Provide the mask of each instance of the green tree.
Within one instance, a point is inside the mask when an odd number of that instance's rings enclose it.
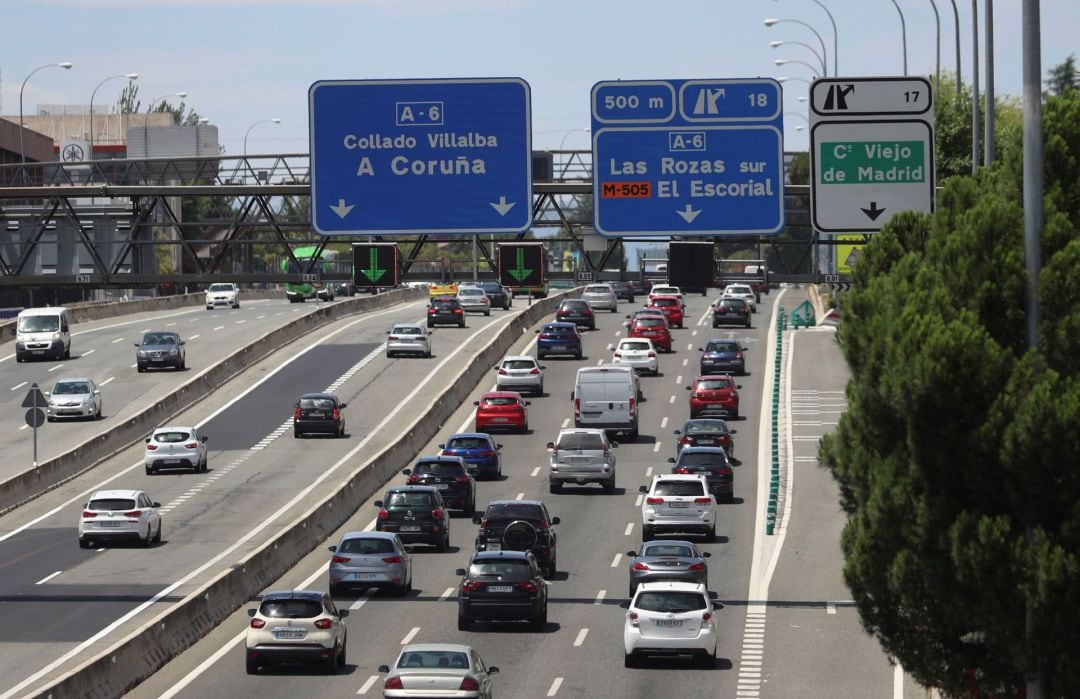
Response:
[[[1080,89],[1080,80],[1078,80],[1078,75],[1075,55],[1071,54],[1065,61],[1049,70],[1049,77],[1045,82],[1049,93],[1055,95],[1061,95],[1067,90],[1075,90]]]
[[[1045,105],[1046,223],[1041,242],[1045,262],[1037,282],[1043,310],[1038,349],[1028,351],[1025,340],[1025,268],[1019,131],[1006,131],[1011,141],[995,166],[972,177],[954,176],[945,181],[934,216],[901,214],[863,249],[837,338],[853,375],[846,392],[849,406],[834,435],[822,439],[820,458],[838,482],[847,522],[842,535],[846,578],[866,629],[922,683],[965,697],[973,681],[990,696],[1018,696],[1027,675],[1041,662],[1051,697],[1080,696],[1080,668],[1073,659],[1080,648],[1080,584],[1080,389],[1080,141],[1080,92],[1068,91]],[[1025,608],[1030,608],[1033,634],[1025,634]]]

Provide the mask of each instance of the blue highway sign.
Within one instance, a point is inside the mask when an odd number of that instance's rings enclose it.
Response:
[[[784,175],[781,86],[773,79],[612,81],[596,83],[592,91],[592,112],[594,187],[594,227],[600,235],[622,237],[661,235],[700,236],[778,233],[784,226]]]
[[[532,223],[531,95],[528,83],[518,78],[320,81],[309,88],[309,122],[312,226],[319,234],[331,235],[520,233],[529,229]]]

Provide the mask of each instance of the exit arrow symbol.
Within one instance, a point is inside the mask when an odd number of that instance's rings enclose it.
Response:
[[[516,202],[507,202],[505,196],[500,196],[498,203],[490,202],[489,203],[500,215],[505,216],[516,204]]]
[[[687,204],[684,210],[675,212],[684,219],[688,223],[692,223],[697,216],[701,213],[701,210],[693,210],[691,205]]]
[[[532,270],[524,267],[525,262],[523,257],[525,257],[523,248],[518,248],[516,251],[516,268],[508,270],[509,274],[520,283],[530,275]]]
[[[871,202],[869,209],[865,208],[862,208],[863,213],[869,217],[871,221],[875,221],[886,209],[884,208],[878,209],[876,202]]]
[[[362,269],[361,271],[372,283],[376,283],[385,273],[387,270],[378,268],[378,254],[376,248],[371,248],[369,252],[369,269]]]
[[[330,205],[330,207],[341,219],[348,215],[355,205],[346,205],[344,198],[339,198],[338,205]]]

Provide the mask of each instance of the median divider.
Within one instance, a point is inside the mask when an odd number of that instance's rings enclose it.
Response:
[[[780,410],[780,388],[782,376],[783,338],[787,320],[785,309],[781,306],[777,312],[776,333],[776,354],[774,364],[773,391],[771,405],[771,460],[769,494],[766,506],[766,535],[774,535],[778,513],[779,488],[780,482],[779,453],[779,432],[778,425]]]
[[[402,431],[396,442],[374,457],[359,464],[334,491],[291,522],[283,526],[272,538],[192,593],[92,659],[57,678],[34,696],[64,699],[68,697],[109,698],[121,696],[194,643],[293,567],[343,524],[399,470],[413,460],[480,382],[490,376],[491,368],[531,326],[553,312],[563,298],[577,290],[569,290],[536,302],[496,333],[460,372],[454,382]]]
[[[283,346],[339,318],[382,308],[398,303],[427,298],[425,289],[398,289],[386,293],[352,299],[321,307],[263,335],[202,372],[153,405],[67,452],[28,469],[0,483],[0,515],[78,476],[96,466],[100,461],[113,455],[142,439],[154,428],[205,398],[237,375]]]

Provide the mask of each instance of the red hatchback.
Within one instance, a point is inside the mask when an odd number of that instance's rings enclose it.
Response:
[[[523,400],[519,392],[507,391],[494,391],[485,393],[479,401],[473,401],[476,406],[475,427],[475,432],[489,432],[493,429],[516,429],[524,433],[528,431],[528,415],[527,406],[532,402]]]
[[[640,315],[635,317],[626,325],[629,327],[628,338],[646,338],[651,340],[653,345],[668,352],[672,352],[672,338],[666,318],[652,315]]]
[[[691,391],[689,400],[690,414],[691,419],[701,416],[730,416],[734,418],[739,418],[739,397],[738,390],[741,386],[735,384],[730,375],[703,375],[696,378],[692,386],[686,386],[687,390]]]
[[[651,298],[647,307],[659,309],[664,315],[670,326],[684,327],[684,316],[682,304],[679,298],[675,296],[657,296]]]

